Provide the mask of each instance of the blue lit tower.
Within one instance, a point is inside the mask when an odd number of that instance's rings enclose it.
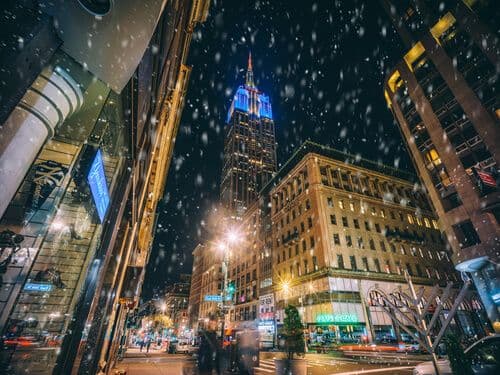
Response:
[[[276,156],[275,128],[272,116],[271,104],[268,96],[258,90],[254,83],[251,54],[248,59],[248,66],[245,84],[238,87],[228,112],[226,123],[224,149],[224,160],[221,187],[221,200],[224,206],[239,216],[256,200],[259,190],[270,180],[277,169]]]

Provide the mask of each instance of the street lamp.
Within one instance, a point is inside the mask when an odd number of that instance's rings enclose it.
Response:
[[[224,241],[219,243],[218,246],[223,253],[222,270],[224,279],[223,280],[221,295],[221,303],[220,303],[222,315],[221,334],[221,346],[223,349],[224,343],[225,320],[227,312],[227,308],[225,305],[227,297],[228,285],[229,256],[230,256],[229,245],[235,245],[240,242],[241,242],[242,236],[237,228],[231,228],[226,232],[224,237]]]

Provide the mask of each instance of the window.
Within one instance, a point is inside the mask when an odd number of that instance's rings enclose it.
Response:
[[[460,223],[452,226],[457,239],[459,242],[461,248],[466,248],[480,243],[481,242],[477,233],[473,226],[472,222],[469,220]]]
[[[342,217],[342,222],[344,227],[348,227],[348,221],[347,217]]]
[[[362,237],[358,237],[357,240],[358,248],[363,249],[364,247],[363,239]]]
[[[362,260],[363,265],[363,269],[366,271],[369,271],[368,259],[365,257],[363,257]]]
[[[417,216],[416,219],[416,221],[419,226],[422,226],[422,222],[421,218]]]
[[[381,271],[381,269],[379,259],[375,258],[373,259],[375,266],[375,268],[376,272],[380,273]]]
[[[341,269],[345,269],[343,257],[343,255],[339,254],[337,254],[337,258],[338,268]]]
[[[389,246],[390,244],[390,248],[392,253],[396,253],[396,248],[394,244],[390,243]]]
[[[340,245],[340,239],[338,234],[336,233],[334,234],[333,235],[333,240],[335,245]]]
[[[295,255],[299,255],[299,246],[297,243],[295,246]]]
[[[366,209],[364,204],[361,204],[360,207],[360,211],[363,215],[366,211]]]
[[[385,218],[385,211],[386,210],[382,209],[380,211],[380,216],[383,218]]]
[[[305,260],[303,261],[304,265],[304,272],[305,274],[309,273],[308,264],[308,260]]]
[[[375,223],[375,226],[376,232],[381,233],[381,229],[379,223]]]
[[[353,223],[355,228],[358,229],[360,228],[359,224],[359,220],[357,219],[353,219]]]
[[[393,211],[390,211],[390,215],[391,219],[395,220],[395,215]]]
[[[389,274],[390,272],[391,274],[391,270],[390,261],[387,260],[385,264],[385,272]]]
[[[318,269],[317,259],[316,256],[314,256],[312,257],[313,267],[314,271],[317,271]]]
[[[302,234],[305,230],[305,226],[303,222],[301,222],[300,224],[301,230],[301,232]]]
[[[369,222],[365,221],[364,223],[365,225],[365,229],[366,231],[370,231],[371,229],[370,230],[370,226]]]
[[[305,204],[306,208],[306,210],[310,209],[311,208],[310,201],[311,200],[307,199]]]
[[[371,250],[376,250],[375,244],[373,239],[370,239],[369,241],[369,245]]]
[[[302,243],[302,249],[304,253],[307,249],[307,247],[306,242],[303,238]]]
[[[412,224],[414,223],[413,216],[411,214],[407,214],[407,217],[408,223]]]
[[[406,263],[406,267],[407,271],[410,276],[413,276],[413,271],[410,264],[408,263]]]
[[[380,241],[380,247],[382,251],[386,252],[387,249],[386,248],[385,242],[383,241],[384,240]]]
[[[346,235],[346,243],[348,247],[352,247],[352,239],[350,235]]]
[[[344,201],[343,200],[339,200],[339,207],[342,209],[344,209]]]
[[[337,225],[337,223],[336,216],[334,215],[330,215],[330,220],[331,224],[336,225]]]
[[[417,273],[417,274],[419,277],[423,277],[422,269],[421,268],[419,264],[417,264],[415,265]]]
[[[333,201],[332,197],[327,197],[327,203],[328,207],[333,207]]]
[[[314,237],[311,236],[310,239],[310,248],[314,248],[315,245],[315,241]]]
[[[312,228],[312,218],[310,217],[309,216],[307,220],[308,222],[308,227],[309,229]]]
[[[437,221],[433,219],[432,221],[432,225],[434,229],[439,230],[439,229]]]
[[[354,212],[354,203],[352,202],[349,203],[350,210]]]
[[[288,249],[288,258],[290,259],[292,255],[291,250],[292,250],[290,246]]]
[[[427,228],[431,228],[430,220],[428,218],[424,218],[424,223]]]
[[[373,206],[371,209],[371,215],[374,216],[376,215],[376,210]]]
[[[357,266],[355,256],[350,256],[349,259],[350,257],[350,261],[351,269],[353,270],[357,270]]]
[[[400,251],[402,255],[406,255],[406,250],[404,246],[405,245],[400,245]]]

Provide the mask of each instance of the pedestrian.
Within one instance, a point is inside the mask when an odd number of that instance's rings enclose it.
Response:
[[[146,353],[149,353],[149,351],[151,344],[151,340],[152,342],[150,335],[147,335],[146,340]]]
[[[142,350],[144,346],[144,338],[139,338],[140,353],[141,351],[142,353]]]

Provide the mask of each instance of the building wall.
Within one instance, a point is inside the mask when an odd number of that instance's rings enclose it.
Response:
[[[8,267],[8,293],[3,293],[0,305],[1,323],[5,333],[36,334],[45,350],[30,352],[30,361],[25,360],[25,353],[15,352],[10,359],[15,371],[31,372],[35,368],[42,373],[97,372],[98,361],[103,361],[112,366],[123,332],[127,312],[134,307],[139,295],[151,245],[157,205],[162,196],[191,68],[185,65],[191,34],[196,23],[205,19],[209,2],[201,1],[186,2],[181,5],[152,0],[139,7],[131,2],[121,3],[111,10],[111,16],[103,16],[96,25],[95,16],[86,12],[78,2],[65,3],[66,17],[57,30],[66,46],[77,47],[86,27],[109,27],[110,32],[97,32],[92,35],[93,50],[88,50],[88,37],[84,37],[84,47],[73,51],[63,48],[56,51],[33,85],[46,76],[46,71],[51,70],[78,83],[81,93],[69,89],[58,97],[74,96],[79,103],[68,110],[72,103],[55,100],[56,111],[47,105],[46,113],[54,123],[53,133],[40,143],[25,142],[26,155],[36,155],[31,162],[24,157],[19,169],[26,167],[28,171],[13,198],[1,213],[0,231],[8,227],[25,237],[25,246],[33,251],[22,250],[18,255],[25,255],[21,263]],[[93,197],[86,188],[83,159],[90,145],[101,150],[110,203],[104,219],[97,217]],[[82,67],[85,58],[78,54],[92,53],[114,38],[133,43],[133,55],[110,73]],[[128,39],[133,32],[120,39],[120,33],[132,26],[123,20],[133,13],[136,23],[144,26],[140,37],[132,41]],[[57,19],[61,9],[51,6],[40,7],[37,1],[34,6]],[[108,54],[120,54],[126,50],[120,47],[119,51],[106,47],[107,61],[116,61]],[[9,131],[9,140],[15,127],[1,127],[0,136]],[[6,122],[24,124],[23,117],[11,117]],[[110,66],[93,59],[90,65]],[[120,28],[112,28],[113,22],[123,22]],[[34,200],[35,192],[41,192],[42,199]],[[34,90],[28,89],[25,95],[32,97]],[[10,178],[9,189],[17,182]],[[132,6],[135,12],[128,14],[127,9]],[[148,21],[139,22],[145,15]]]
[[[497,206],[500,199],[498,184],[498,165],[500,156],[499,105],[498,81],[499,47],[494,35],[479,21],[475,7],[471,9],[460,2],[454,7],[448,7],[440,12],[438,17],[427,17],[430,22],[422,26],[413,46],[389,75],[385,87],[385,95],[389,106],[399,125],[420,176],[428,191],[453,250],[452,258],[458,270],[471,272],[492,322],[498,321],[499,301],[492,298],[499,286],[498,273],[494,265],[498,263],[500,226]]]

